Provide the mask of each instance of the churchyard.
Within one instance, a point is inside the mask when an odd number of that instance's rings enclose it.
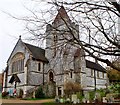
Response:
[[[36,101],[40,102],[40,100],[45,100],[47,99],[48,100],[47,102],[45,101],[46,102],[43,101],[43,103],[48,104],[52,104],[52,105],[57,103],[62,104],[82,104],[80,105],[86,104],[84,105],[88,104],[93,105],[91,104],[98,103],[103,105],[107,105],[109,103],[117,105],[120,101],[120,85],[118,84],[113,84],[110,86],[109,86],[105,89],[97,89],[95,92],[95,90],[88,92],[87,93],[83,95],[82,89],[78,91],[78,88],[79,90],[78,86],[76,86],[72,85],[71,87],[70,83],[68,87],[65,91],[64,89],[65,93],[65,95],[63,96],[47,97],[43,91],[43,90],[40,86],[33,94],[32,92],[31,96],[27,97],[22,97],[22,91],[20,91],[20,93],[16,95],[12,94],[14,95],[9,95],[9,93],[7,92],[2,93],[2,98],[7,100],[8,98],[8,100],[13,99],[17,99],[22,100],[28,102],[26,101],[33,102],[38,102]],[[52,98],[52,102],[51,100]]]

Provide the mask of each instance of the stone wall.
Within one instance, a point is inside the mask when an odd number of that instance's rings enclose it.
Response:
[[[24,44],[21,40],[22,39],[19,39],[14,49],[13,48],[13,52],[11,54],[9,59],[8,60],[8,67],[9,65],[7,80],[7,89],[5,90],[4,88],[4,91],[7,91],[11,88],[14,88],[14,82],[13,84],[9,83],[10,80],[13,74],[17,74],[17,75],[21,82],[19,83],[17,83],[17,89],[21,89],[19,88],[23,89],[25,95],[27,93],[25,92],[29,89],[39,85],[43,83],[43,62],[33,61],[32,58],[31,54],[27,48],[26,48]],[[22,53],[24,56],[24,70],[22,72],[18,72],[12,73],[12,63],[14,59],[13,59],[16,54],[19,54],[17,53]],[[42,70],[38,71],[38,63],[42,64],[41,65],[41,69]],[[5,81],[4,82],[4,87],[5,85]],[[5,80],[5,78],[3,79]]]

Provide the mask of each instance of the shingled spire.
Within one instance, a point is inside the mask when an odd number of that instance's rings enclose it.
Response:
[[[61,22],[61,19],[63,22],[63,19],[69,22],[70,22],[70,19],[64,7],[62,5],[61,7],[58,11],[58,14],[57,14],[53,23],[57,23]]]

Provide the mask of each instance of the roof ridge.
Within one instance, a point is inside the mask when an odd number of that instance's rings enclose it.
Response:
[[[33,45],[25,42],[22,43],[27,44],[34,47],[39,48],[44,50],[44,49],[38,46]]]
[[[43,49],[40,47],[26,43],[23,42],[24,44],[28,49],[31,53],[32,54],[32,58],[36,60],[40,60],[43,61],[48,62],[47,58],[45,56],[45,49]]]

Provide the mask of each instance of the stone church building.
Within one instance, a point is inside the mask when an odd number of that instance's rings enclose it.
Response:
[[[26,43],[22,41],[21,37],[20,37],[13,50],[7,62],[7,67],[4,73],[3,87],[3,91],[9,91],[9,89],[14,88],[19,89],[23,89],[23,91],[24,95],[28,94],[27,92],[32,89],[42,84],[48,83],[50,82],[54,82],[55,86],[55,90],[54,90],[56,95],[64,95],[64,84],[69,81],[73,82],[73,83],[77,82],[78,83],[82,86],[83,91],[87,91],[92,90],[96,88],[105,88],[107,83],[107,76],[106,71],[100,64],[86,60],[85,56],[85,52],[79,47],[74,45],[70,40],[74,37],[78,39],[79,37],[79,26],[71,21],[64,7],[61,7],[58,11],[58,13],[55,18],[52,24],[48,24],[46,27],[46,47],[45,49]],[[71,27],[72,33],[68,32],[69,27]]]

